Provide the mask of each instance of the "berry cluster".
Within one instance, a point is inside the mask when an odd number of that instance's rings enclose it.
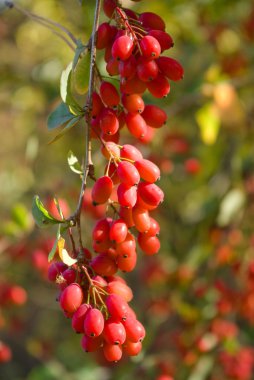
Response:
[[[105,358],[109,361],[117,361],[121,359],[123,353],[132,356],[136,355],[141,351],[142,345],[141,343],[145,335],[145,330],[142,324],[138,321],[134,312],[127,303],[132,300],[133,295],[131,290],[123,279],[117,276],[106,276],[102,277],[98,275],[90,276],[86,268],[75,266],[69,268],[63,263],[58,261],[51,264],[48,271],[48,277],[50,281],[57,282],[59,286],[60,292],[58,299],[61,307],[67,317],[71,318],[72,322],[72,327],[75,332],[82,334],[81,346],[87,352],[93,352],[102,348]]]
[[[98,218],[92,230],[93,249],[95,256],[86,248],[77,255],[75,262],[68,267],[61,262],[53,262],[49,268],[48,277],[60,286],[59,304],[66,316],[71,318],[74,331],[83,334],[81,345],[85,351],[102,350],[107,361],[119,361],[123,352],[130,356],[138,354],[142,347],[141,342],[145,335],[145,330],[128,304],[133,297],[132,292],[124,280],[115,275],[117,271],[129,272],[133,270],[137,263],[136,241],[146,256],[156,255],[161,247],[158,237],[160,227],[157,221],[150,215],[150,211],[155,210],[164,199],[163,191],[155,183],[160,177],[160,170],[156,164],[144,158],[140,150],[131,144],[119,145],[120,132],[126,124],[131,136],[143,142],[150,141],[152,134],[166,123],[167,115],[164,110],[154,104],[145,104],[142,95],[147,90],[156,98],[166,97],[170,90],[169,80],[180,80],[183,76],[183,70],[180,64],[172,58],[161,56],[162,52],[173,47],[172,37],[165,32],[165,24],[161,17],[151,12],[143,13],[138,16],[135,12],[121,7],[117,0],[105,0],[103,4],[104,13],[111,21],[100,24],[97,33],[97,49],[105,49],[106,69],[110,76],[116,76],[117,87],[109,81],[103,79],[96,66],[96,84],[92,94],[91,109],[87,110],[86,118],[91,129],[91,138],[98,140],[101,145],[101,152],[106,161],[104,174],[96,180],[87,198],[84,198],[83,210],[96,216],[95,207],[102,207],[97,214]]]

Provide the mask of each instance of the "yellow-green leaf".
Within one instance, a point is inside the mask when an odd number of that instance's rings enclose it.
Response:
[[[217,138],[219,132],[220,124],[220,119],[218,111],[214,103],[206,103],[203,107],[198,110],[196,114],[196,120],[199,126],[200,130],[201,137],[204,143],[208,145],[210,145],[214,144]]]
[[[90,55],[88,51],[85,52],[85,53],[79,60],[74,71],[74,85],[75,89],[78,94],[83,95],[87,92],[89,83],[90,63]]]

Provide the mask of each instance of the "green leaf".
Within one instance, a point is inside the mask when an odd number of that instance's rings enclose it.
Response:
[[[24,229],[24,230],[28,228],[30,223],[29,222],[28,212],[24,205],[20,203],[16,203],[18,204],[15,204],[11,211],[12,220],[22,229]]]
[[[58,211],[59,215],[61,216],[62,220],[66,220],[65,219],[63,215],[63,213],[58,200],[55,196],[54,198],[54,202]]]
[[[201,137],[204,143],[208,145],[210,145],[214,144],[217,138],[219,132],[220,124],[220,117],[218,113],[217,109],[214,103],[207,103],[201,108],[200,108],[196,114],[196,119],[200,129]]]
[[[75,89],[78,94],[83,95],[87,92],[89,84],[90,70],[90,54],[87,49],[84,55],[80,58],[76,66],[74,73],[74,85]]]
[[[69,108],[65,103],[61,102],[58,106],[49,116],[47,121],[47,125],[49,130],[52,130],[63,125],[68,122],[73,118],[73,114],[70,112]]]
[[[74,58],[72,64],[72,70],[74,70],[77,64],[81,54],[88,48],[84,45],[83,44],[81,40],[77,40],[77,49],[76,47]]]
[[[61,138],[63,136],[72,128],[76,125],[81,118],[81,116],[75,116],[77,117],[73,117],[65,126],[51,141],[50,140],[48,144],[51,144],[55,142]]]
[[[32,214],[36,223],[39,227],[46,227],[51,224],[55,224],[63,222],[62,221],[55,219],[47,210],[41,201],[38,195],[36,195],[35,197],[34,195],[32,206]]]
[[[61,224],[59,224],[58,227],[55,241],[53,246],[50,252],[49,251],[48,260],[49,262],[53,260],[54,257],[58,247],[58,242],[61,236]]]
[[[77,157],[74,155],[72,151],[69,151],[68,156],[67,158],[70,169],[75,173],[82,175],[83,173],[82,167],[81,166],[79,162]]]
[[[84,111],[80,105],[78,103],[74,97],[72,93],[73,86],[72,83],[72,61],[62,73],[60,81],[60,92],[63,102],[70,106],[70,111],[75,115],[79,115],[84,113]]]

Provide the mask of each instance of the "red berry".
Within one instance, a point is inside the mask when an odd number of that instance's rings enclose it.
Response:
[[[120,345],[116,345],[112,344],[104,343],[103,348],[103,352],[106,359],[111,362],[116,362],[120,360],[122,356],[122,348]]]
[[[108,311],[112,318],[113,318],[119,321],[127,319],[129,307],[126,301],[120,296],[116,294],[111,294],[109,295],[108,295],[105,302],[108,309]]]
[[[129,94],[140,94],[144,93],[147,88],[147,86],[145,82],[141,81],[137,75],[136,75],[130,79],[126,80],[125,79],[121,79],[120,84],[120,89],[122,93]]]
[[[134,342],[139,342],[143,340],[145,336],[145,330],[143,325],[136,319],[130,317],[123,321],[123,322],[126,332],[126,338],[130,341],[136,343]]]
[[[137,68],[137,74],[140,80],[147,82],[154,80],[157,76],[159,72],[158,66],[156,62],[154,60],[150,60],[142,59],[141,61],[140,59]]]
[[[160,243],[159,239],[155,236],[150,236],[144,233],[140,233],[138,236],[138,242],[140,247],[145,254],[150,255],[152,255],[157,254],[160,248]]]
[[[102,276],[109,276],[114,275],[117,271],[117,266],[114,260],[113,260],[105,253],[100,253],[100,254],[93,258],[93,259],[90,263],[91,266],[94,271],[98,274]]]
[[[97,337],[101,334],[104,328],[104,317],[101,311],[96,308],[91,308],[86,312],[84,322],[84,331],[86,335],[92,338]]]
[[[141,137],[145,136],[145,135],[147,131],[147,125],[145,121],[142,117],[141,115],[137,114],[128,113],[126,116],[126,124],[128,129],[133,136],[137,138],[141,138]]]
[[[129,144],[124,144],[121,149],[120,156],[122,158],[126,158],[130,160],[136,161],[142,159],[143,157],[141,152],[134,146]]]
[[[118,201],[121,206],[125,207],[129,207],[133,208],[136,203],[137,199],[137,187],[135,186],[131,186],[131,187],[123,183],[121,183],[118,187],[117,189]]]
[[[119,104],[120,100],[120,97],[118,92],[114,85],[112,83],[105,81],[103,81],[100,86],[100,94],[101,98],[105,105],[106,105],[109,107],[115,107]]]
[[[127,354],[129,356],[135,356],[139,354],[142,349],[142,343],[140,342],[135,342],[135,343],[128,340],[126,340],[123,346],[123,352]]]
[[[145,13],[141,13],[139,17],[139,20],[145,28],[160,30],[164,31],[166,27],[165,23],[162,18],[158,15],[152,12],[143,12]]]
[[[120,178],[121,182],[127,185],[128,186],[133,186],[138,184],[140,180],[140,176],[138,171],[135,166],[131,163],[127,161],[122,161],[118,164],[117,171],[118,177]]]
[[[135,268],[137,260],[137,254],[135,250],[133,251],[129,251],[128,253],[128,257],[127,255],[123,256],[124,255],[119,255],[117,258],[117,265],[120,270],[124,272],[130,272]]]
[[[159,128],[163,126],[166,122],[167,120],[167,116],[166,112],[159,107],[155,105],[149,105],[151,104],[147,105],[146,105],[144,110],[142,114],[142,116],[147,123],[149,125],[154,128]]]
[[[149,230],[150,226],[150,219],[148,211],[139,207],[135,206],[132,211],[133,220],[135,224],[136,229],[140,232],[145,232]]]
[[[107,108],[106,108],[100,113],[99,117],[99,121],[101,130],[105,135],[115,135],[117,132],[119,128],[119,122],[117,117],[113,111]]]
[[[115,0],[104,0],[103,5],[103,10],[106,16],[110,18],[111,18],[114,12],[116,7],[117,7],[117,1]]]
[[[113,58],[114,58],[118,60],[126,60],[131,56],[134,46],[134,44],[132,40],[129,36],[125,35],[118,37],[114,42],[111,50]]]
[[[95,242],[100,243],[107,240],[109,237],[109,233],[110,227],[112,220],[111,218],[103,218],[96,222],[92,232],[92,237]]]
[[[55,262],[51,263],[48,269],[48,277],[49,281],[54,282],[56,281],[57,276],[58,276],[64,272],[67,268],[66,264],[65,264],[61,261],[57,261],[59,262]]]
[[[72,317],[72,328],[78,333],[84,333],[84,322],[85,316],[87,312],[91,307],[90,305],[86,304],[81,304],[77,310],[75,312]]]
[[[106,202],[107,202],[111,195],[113,188],[113,183],[110,177],[106,176],[101,176],[95,183],[92,189],[92,195],[91,193],[92,199],[94,204],[102,204]]]
[[[139,94],[130,94],[132,95],[123,94],[122,97],[122,103],[124,107],[128,112],[136,114],[137,113],[141,114],[144,110],[145,106],[144,102],[142,98]]]
[[[150,82],[147,83],[147,87],[149,91],[154,97],[159,98],[166,97],[170,91],[170,85],[166,77],[167,76],[161,75],[163,74],[158,74],[156,78]]]
[[[105,323],[103,334],[103,337],[108,344],[122,345],[125,341],[126,337],[126,333],[125,329],[123,325],[120,321],[117,321],[112,318],[109,318]]]
[[[131,288],[127,285],[126,284],[119,281],[110,281],[107,286],[106,291],[110,294],[117,294],[127,302],[129,302],[132,300],[133,296],[133,294]]]
[[[135,162],[135,167],[137,168],[140,175],[142,179],[148,182],[152,183],[157,181],[160,177],[160,170],[157,165],[156,165],[152,162],[150,160],[142,159]]]
[[[120,243],[124,241],[127,235],[128,229],[128,228],[125,222],[121,219],[116,219],[111,225],[109,235],[111,241],[118,243]]]
[[[99,26],[97,33],[97,40],[96,45],[97,49],[103,49],[110,44],[112,38],[112,34],[111,27],[106,21]]]
[[[147,36],[149,35],[145,36],[140,40],[140,47],[142,54],[142,55],[144,58],[155,59],[159,57],[161,52],[161,48],[159,43],[157,39],[151,36]]]
[[[152,206],[157,206],[162,202],[164,198],[164,194],[162,190],[156,185],[153,183],[141,182],[138,187],[138,192],[143,201]]]
[[[79,284],[75,283],[72,283],[65,288],[61,294],[60,298],[60,302],[61,308],[65,311],[69,313],[73,313],[79,308],[82,303],[83,299],[83,293],[82,289]]]
[[[184,72],[183,68],[179,62],[172,58],[162,56],[157,59],[157,61],[156,61],[161,72],[164,75],[171,80],[176,81],[180,80],[184,77]]]

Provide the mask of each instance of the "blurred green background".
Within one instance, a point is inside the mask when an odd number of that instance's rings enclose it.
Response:
[[[3,10],[0,14],[0,124],[1,128],[0,163],[0,287],[7,283],[21,285],[27,292],[28,298],[25,305],[0,307],[0,339],[12,348],[12,361],[0,365],[0,378],[8,380],[47,380],[116,379],[127,380],[137,376],[142,379],[157,379],[161,373],[173,375],[175,380],[254,380],[254,288],[253,284],[254,238],[253,227],[254,201],[254,2],[231,0],[164,0],[139,2],[123,1],[123,5],[139,12],[148,11],[155,12],[163,17],[167,25],[167,32],[173,37],[175,45],[167,54],[180,61],[185,70],[184,80],[171,85],[171,92],[167,98],[156,102],[166,110],[169,116],[167,125],[158,131],[150,144],[139,146],[145,156],[152,159],[160,166],[162,173],[160,185],[165,193],[165,201],[156,216],[161,225],[161,251],[155,258],[140,257],[137,270],[125,277],[135,293],[132,305],[148,331],[142,354],[136,358],[111,365],[81,351],[79,336],[75,336],[68,320],[64,318],[55,301],[56,289],[45,281],[45,259],[36,250],[46,252],[55,232],[41,232],[35,228],[31,215],[31,202],[34,194],[39,194],[43,200],[53,196],[66,199],[73,211],[78,198],[79,180],[68,168],[67,155],[70,149],[81,159],[84,148],[82,127],[77,127],[53,145],[48,144],[54,135],[47,130],[47,117],[59,101],[59,82],[61,73],[73,58],[73,53],[63,41],[46,29],[15,10]],[[23,8],[63,24],[85,43],[89,38],[93,22],[94,0],[83,1],[82,7],[78,1],[26,0],[18,2]],[[94,157],[98,173],[103,172],[98,148],[95,144]],[[99,64],[103,65],[103,56],[99,53]],[[89,227],[85,239],[89,245]],[[145,100],[152,102],[147,94]]]

